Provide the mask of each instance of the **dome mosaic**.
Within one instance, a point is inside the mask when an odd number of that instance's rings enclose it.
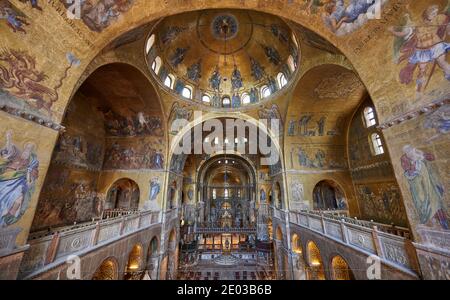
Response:
[[[185,99],[198,102],[217,108],[236,108],[257,103],[264,100],[285,87],[295,74],[300,57],[297,40],[289,26],[280,18],[263,13],[240,10],[204,10],[206,11],[190,12],[165,18],[158,23],[149,35],[146,47],[146,54],[148,66],[161,86]]]

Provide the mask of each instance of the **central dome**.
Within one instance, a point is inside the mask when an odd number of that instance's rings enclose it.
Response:
[[[235,108],[258,102],[283,88],[296,70],[299,58],[298,44],[290,27],[280,18],[267,14],[242,10],[205,10],[172,16],[161,20],[150,33],[147,45],[147,61],[155,76],[163,87],[167,88],[187,99],[216,107]]]

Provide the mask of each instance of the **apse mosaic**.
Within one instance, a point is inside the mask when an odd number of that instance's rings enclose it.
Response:
[[[161,149],[159,149],[163,143],[162,141],[156,141],[152,139],[130,140],[114,139],[108,139],[105,154],[105,160],[103,166],[104,169],[122,169],[126,170],[131,169],[163,169],[164,165],[164,155]]]
[[[99,170],[102,168],[102,162],[101,158],[103,157],[104,145],[95,137],[88,138],[82,135],[73,135],[75,134],[65,133],[61,134],[55,147],[53,156],[53,160],[57,163],[71,165],[88,169]]]
[[[356,190],[358,195],[361,212],[364,218],[368,219],[372,219],[375,221],[385,223],[393,223],[399,226],[407,226],[406,213],[402,201],[400,190],[398,186],[395,182],[382,182],[380,183],[370,183],[362,185],[356,185]]]
[[[145,135],[161,137],[164,136],[164,131],[162,121],[159,116],[151,116],[143,112],[140,112],[126,116],[119,114],[112,110],[106,110],[102,112],[104,117],[106,133],[111,136],[120,136],[124,137],[129,136],[145,136]]]
[[[288,136],[310,137],[333,136],[339,136],[343,134],[345,129],[346,119],[340,116],[336,117],[335,114],[323,114],[309,113],[305,113],[300,115],[298,120],[289,120],[288,127]]]
[[[294,168],[321,169],[342,169],[347,168],[347,162],[344,155],[345,152],[342,146],[328,145],[322,148],[320,146],[302,145],[297,145],[292,148],[289,154],[290,156],[291,164]]]
[[[40,230],[47,227],[64,225],[87,221],[100,216],[104,206],[105,196],[97,192],[96,186],[97,182],[94,174],[90,174],[64,169],[54,168],[50,170],[46,180],[50,184],[46,184],[41,193],[32,227],[32,231]]]
[[[362,83],[357,76],[351,72],[341,72],[332,75],[328,77],[322,79],[314,90],[314,94],[315,93],[319,99],[342,99],[347,98],[356,91],[362,87]]]

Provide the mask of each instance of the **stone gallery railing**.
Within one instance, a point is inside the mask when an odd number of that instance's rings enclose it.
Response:
[[[226,228],[218,227],[198,227],[195,229],[195,233],[256,233],[256,227],[243,228],[237,227],[224,227]]]
[[[20,278],[25,278],[29,275],[37,272],[46,266],[55,262],[59,262],[63,263],[66,258],[72,255],[87,251],[94,247],[119,239],[155,224],[159,223],[159,212],[144,211],[124,216],[102,220],[95,222],[89,222],[76,225],[63,227],[47,231],[43,231],[30,234],[28,242],[30,247],[26,252],[23,259],[20,272]]]
[[[342,215],[334,213],[330,213],[330,211],[309,211],[309,213],[318,215],[322,215],[322,214],[328,218],[331,218],[339,221],[343,219],[347,223],[358,225],[363,227],[372,228],[376,226],[378,231],[380,231],[391,234],[403,237],[410,239],[411,238],[409,229],[407,228],[393,225],[389,225],[372,221],[359,220],[356,218],[351,218],[346,215]]]
[[[101,219],[115,218],[118,217],[134,214],[138,212],[138,210],[120,209],[108,209],[110,210],[105,210],[102,212]]]
[[[179,217],[179,213],[182,212],[176,207],[171,209],[170,209],[165,212],[165,220],[166,224],[168,224],[173,220]]]
[[[290,222],[319,233],[327,237],[362,251],[366,254],[376,255],[385,263],[412,274],[416,275],[417,266],[412,249],[410,241],[405,237],[380,231],[376,225],[369,227],[364,225],[348,222],[348,218],[343,218],[338,219],[324,214],[319,214],[315,212],[290,212]]]
[[[270,212],[273,217],[279,219],[283,221],[285,221],[285,216],[286,212],[284,210],[277,208],[273,206],[270,206]]]

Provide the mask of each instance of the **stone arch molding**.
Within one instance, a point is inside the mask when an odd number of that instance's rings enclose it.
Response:
[[[249,122],[254,125],[260,130],[268,136],[274,143],[277,152],[278,152],[280,161],[283,167],[284,163],[283,156],[283,150],[278,135],[269,128],[251,116],[241,113],[219,112],[221,113],[215,112],[217,113],[206,113],[199,117],[191,121],[181,130],[177,134],[172,140],[170,144],[169,151],[170,156],[169,156],[167,161],[171,161],[171,160],[174,155],[174,150],[176,149],[176,145],[178,145],[186,134],[190,134],[191,130],[196,126],[201,124],[206,121],[214,119],[226,118],[233,119],[238,119]],[[229,153],[229,151],[226,152]]]
[[[168,148],[169,152],[167,162],[171,162],[173,157],[175,156],[174,151],[176,147],[182,140],[185,135],[190,133],[194,128],[195,126],[200,125],[207,120],[224,118],[237,119],[249,122],[254,125],[271,139],[276,151],[278,152],[280,165],[283,170],[285,168],[284,153],[282,146],[282,138],[266,126],[253,117],[241,112],[236,113],[224,112],[210,112],[202,114],[202,116],[191,121],[179,131],[175,137],[173,137]],[[280,183],[283,193],[286,191],[286,176],[285,172],[281,172],[282,179]],[[283,205],[287,208],[287,196],[283,194]],[[234,154],[234,151],[226,151],[227,154]],[[221,152],[214,154],[216,155],[221,154],[226,152]]]

